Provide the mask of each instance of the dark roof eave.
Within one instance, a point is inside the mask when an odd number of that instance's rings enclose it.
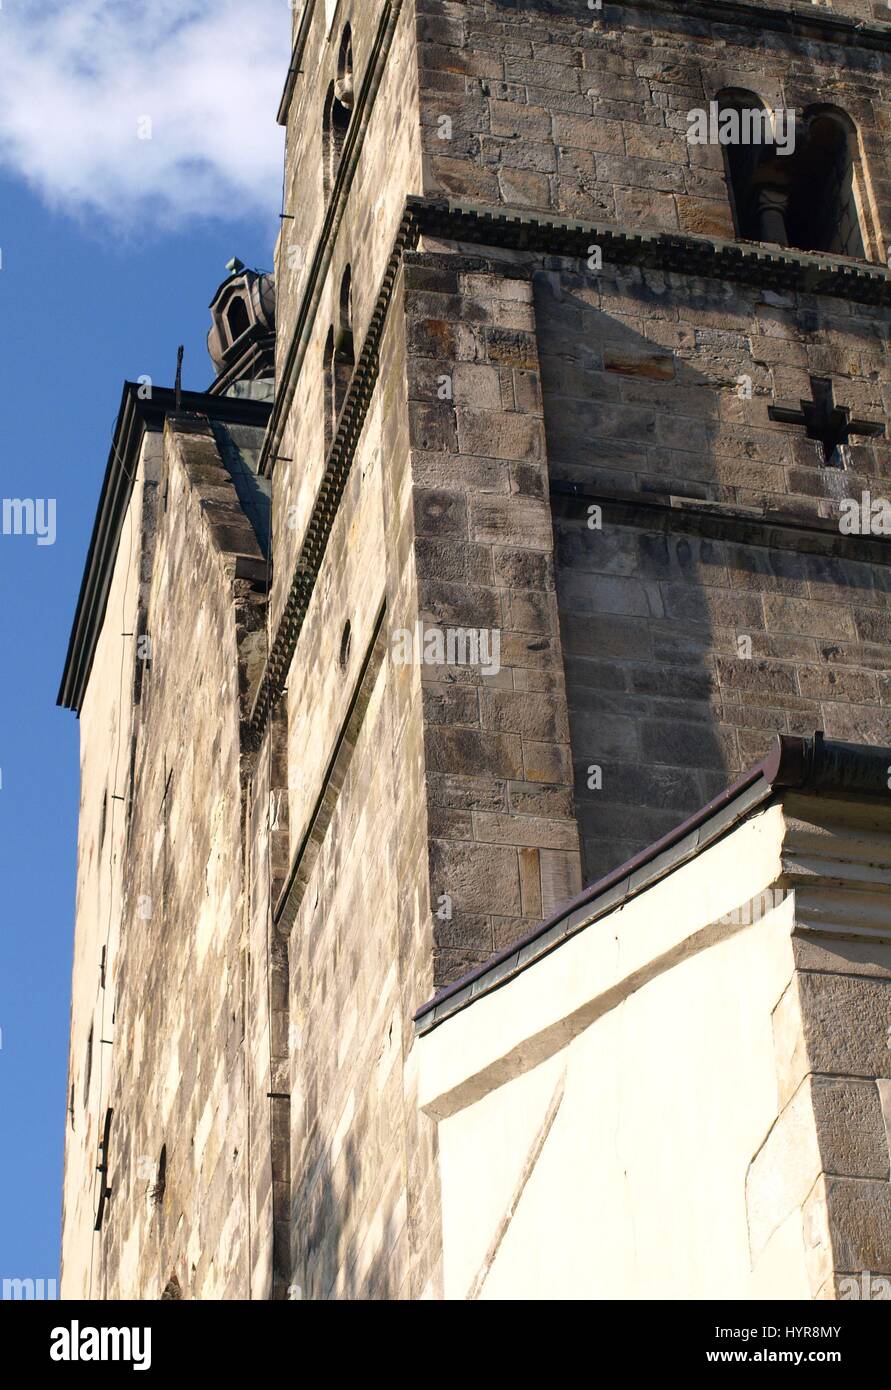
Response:
[[[152,386],[150,399],[140,399],[140,384],[125,382],[81,583],[57,703],[61,707],[80,713],[104,616],[121,531],[134,484],[137,461],[145,432],[162,430],[167,415],[176,412],[176,395],[173,389]],[[266,427],[272,409],[269,402],[182,391],[180,409],[186,412],[196,412],[227,422]]]
[[[808,738],[779,734],[765,758],[735,781],[731,786],[664,836],[590,886],[531,931],[442,990],[420,1008],[414,1018],[419,1033],[425,1033],[527,968],[601,915],[611,911],[727,833],[736,824],[778,790],[795,790],[861,799],[879,797],[888,801],[891,748],[852,744],[825,738],[820,731]]]

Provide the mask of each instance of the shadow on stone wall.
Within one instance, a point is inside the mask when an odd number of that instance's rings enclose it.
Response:
[[[695,368],[599,307],[600,291],[591,292],[591,279],[566,272],[541,274],[536,280],[536,303],[555,529],[556,577],[569,706],[577,811],[583,843],[583,878],[590,883],[671,828],[725,784],[733,757],[728,758],[714,671],[714,650],[728,647],[732,631],[716,632],[708,591],[721,582],[725,560],[719,544],[690,535],[673,535],[655,527],[652,506],[631,525],[631,508],[603,505],[608,496],[678,493],[706,497],[717,394]],[[588,510],[601,504],[602,516]]]
[[[359,1225],[357,1208],[368,1189],[367,1181],[363,1183],[363,1165],[354,1127],[344,1140],[341,1181],[335,1183],[328,1150],[306,1171],[311,1171],[312,1185],[308,1193],[297,1189],[292,1227],[296,1237],[294,1255],[294,1283],[300,1290],[300,1297],[307,1300],[391,1300],[401,1296],[395,1277],[396,1262],[392,1256],[396,1234],[391,1213],[384,1222],[380,1232],[374,1230],[375,1241],[380,1233],[377,1254],[366,1264],[354,1233]]]

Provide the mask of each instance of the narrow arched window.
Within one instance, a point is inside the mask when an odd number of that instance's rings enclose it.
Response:
[[[342,35],[338,56],[337,79],[330,84],[326,97],[323,120],[323,181],[326,204],[330,199],[340,166],[354,103],[353,51],[351,27],[347,24]]]
[[[225,315],[231,343],[233,343],[247,331],[250,325],[250,321],[246,305],[242,297],[236,297],[232,301]]]
[[[88,1105],[89,1099],[94,1047],[94,1027],[91,1023],[88,1040],[84,1072],[84,1093],[83,1098],[84,1108]]]
[[[339,99],[345,102],[351,110],[353,102],[353,50],[351,26],[347,24],[344,29],[339,49],[337,78]]]
[[[718,110],[714,133],[723,148],[727,178],[737,235],[742,239],[788,245],[788,236],[785,220],[787,170],[772,138],[774,131],[772,115],[761,99],[751,92],[734,90],[719,94],[716,103]]]
[[[150,1194],[153,1205],[158,1206],[162,1205],[166,1189],[167,1177],[167,1156],[166,1143],[161,1148],[156,1182],[152,1189]]]
[[[803,114],[791,110],[771,112],[754,93],[731,91],[717,97],[716,131],[722,145],[737,234],[740,238],[793,248],[862,258],[866,255],[857,197],[857,175],[852,129],[843,114],[824,108],[812,108]]]
[[[329,331],[325,347],[323,361],[324,436],[324,450],[326,459],[330,451],[333,443],[334,433],[335,411],[334,370],[335,335],[333,326]]]
[[[347,397],[355,366],[351,268],[347,266],[342,277],[338,300],[337,323],[330,329],[326,343],[323,362],[323,384],[325,423],[325,450],[326,458],[331,449],[337,425]]]
[[[334,406],[335,422],[339,417],[344,405],[355,366],[355,356],[353,326],[352,291],[351,269],[348,265],[342,277],[339,299],[339,318],[334,357]]]
[[[863,258],[865,251],[855,192],[855,169],[852,142],[853,133],[844,118],[829,109],[817,108],[806,115],[804,130],[793,160],[787,222],[790,245],[803,249]]]

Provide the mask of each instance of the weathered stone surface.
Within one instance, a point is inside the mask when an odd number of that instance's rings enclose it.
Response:
[[[770,419],[772,402],[809,397],[811,376],[831,376],[838,405],[879,423],[891,408],[886,310],[869,303],[693,273],[709,239],[735,237],[722,150],[686,140],[686,113],[731,85],[806,108],[831,91],[856,122],[868,176],[868,256],[882,266],[891,199],[887,166],[888,74],[851,28],[841,88],[830,13],[764,15],[765,32],[649,9],[626,26],[583,6],[395,3],[350,7],[356,123],[337,169],[323,149],[322,113],[342,44],[344,15],[317,3],[289,83],[283,231],[277,249],[277,400],[265,464],[272,485],[272,591],[265,595],[266,559],[209,428],[172,421],[123,540],[86,710],[71,1070],[64,1291],[85,1290],[99,1133],[113,1103],[114,1200],[100,1263],[102,1296],[209,1297],[418,1297],[439,1292],[441,1241],[435,1132],[413,1103],[411,1015],[428,994],[509,942],[709,799],[779,733],[825,731],[855,741],[891,742],[891,585],[886,556],[870,537],[840,535],[840,502],[886,491],[891,459],[887,438],[856,437],[840,470],[800,428]],[[795,940],[797,971],[774,1013],[781,1114],[749,1172],[750,1222],[759,1248],[791,1205],[801,1205],[814,1291],[826,1289],[840,1266],[886,1268],[889,967],[880,952]],[[543,237],[548,216],[679,235],[691,258],[684,272],[568,256],[521,232],[510,247],[436,234],[394,249],[409,193],[529,212]],[[320,497],[332,514],[276,712],[260,736],[245,725],[272,635],[288,626],[297,555],[319,526]],[[369,335],[382,335],[351,387],[363,410],[333,485],[325,342],[348,314],[357,361]],[[394,638],[420,621],[499,634],[498,671],[396,660]],[[109,1010],[95,1004],[99,920],[113,920],[106,970],[116,1018],[114,1061],[100,1084],[94,1060]],[[152,661],[114,696],[122,630],[152,635]],[[837,0],[833,14],[873,21],[867,0]],[[166,1146],[166,1188],[157,1196],[161,1146]]]
[[[431,882],[443,892],[447,892],[457,906],[473,912],[484,913],[497,903],[499,915],[518,914],[521,910],[519,890],[519,861],[516,851],[490,842],[454,845],[447,842],[432,842],[431,847]]]
[[[463,295],[448,306],[431,304],[419,285],[428,259],[416,253],[406,271],[406,308],[410,322],[433,312],[489,324],[473,376],[455,365],[443,368],[449,381],[462,383],[461,397],[454,391],[455,447],[437,456],[441,494],[466,506],[467,536],[477,552],[490,551],[492,588],[459,590],[437,582],[432,571],[423,574],[419,586],[419,607],[441,622],[498,632],[499,671],[468,668],[449,672],[450,680],[469,681],[479,690],[476,712],[466,697],[454,701],[451,724],[442,716],[443,702],[438,700],[424,740],[428,772],[443,774],[443,788],[455,779],[496,778],[511,784],[510,802],[501,791],[498,804],[482,804],[473,790],[463,799],[472,821],[451,819],[451,834],[436,841],[434,899],[447,894],[461,909],[469,864],[493,862],[493,876],[478,875],[472,902],[474,914],[489,913],[489,950],[508,937],[512,914],[520,936],[529,917],[555,900],[545,853],[563,853],[568,864],[559,863],[560,882],[578,881],[578,830],[572,806],[569,734],[554,583],[553,537],[543,419],[529,277],[491,261],[465,262],[459,281]],[[482,943],[478,922],[469,923],[463,951],[459,915],[436,920],[437,980],[444,982],[476,959]],[[414,506],[421,533],[437,513],[459,516],[458,503],[425,490]],[[485,475],[467,468],[478,454],[508,464],[509,490],[494,491]],[[418,420],[411,430],[415,484],[423,484],[424,430]],[[537,389],[515,389],[517,371],[533,375]],[[411,354],[422,355],[429,336],[410,337]],[[503,409],[490,409],[494,380],[498,380]],[[411,368],[411,380],[425,380],[423,367]],[[548,678],[538,689],[527,679],[531,674]],[[549,783],[550,801],[541,798],[540,783]],[[502,875],[507,873],[517,889],[508,893]],[[470,391],[476,379],[482,396],[475,402]]]
[[[880,1089],[883,1083],[870,1080],[837,1079],[818,1075],[813,1079],[812,1093],[818,1140],[823,1171],[830,1174],[889,1181],[889,1163],[888,1140],[883,1116]]]
[[[874,1274],[891,1275],[891,1183],[872,1180],[833,1177],[825,1180],[829,1227],[834,1253],[836,1271],[856,1273],[867,1270]]]
[[[754,1156],[746,1177],[746,1203],[752,1261],[756,1265],[773,1234],[791,1214],[805,1203],[822,1171],[810,1085],[805,1081],[781,1112],[758,1153]]]
[[[891,1055],[888,1048],[888,1031],[891,1014],[891,983],[881,980],[811,973],[807,972],[799,976],[800,999],[808,1055],[812,1068],[820,1073],[875,1077],[885,1076],[891,1067]]]

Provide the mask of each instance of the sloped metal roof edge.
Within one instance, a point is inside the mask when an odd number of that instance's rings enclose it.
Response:
[[[529,933],[439,992],[419,1009],[414,1018],[417,1033],[422,1036],[482,996],[498,988],[601,917],[632,898],[715,842],[775,793],[787,789],[838,796],[891,799],[888,784],[891,749],[826,740],[819,731],[808,738],[779,734],[764,759],[736,780],[726,790],[657,841],[589,887]]]
[[[61,707],[80,713],[104,616],[122,527],[134,485],[137,461],[145,432],[163,430],[165,417],[177,408],[174,389],[152,387],[151,397],[142,400],[138,383],[125,382],[94,522],[56,703]],[[266,402],[183,391],[179,409],[205,414],[214,419],[266,427],[272,406]]]

